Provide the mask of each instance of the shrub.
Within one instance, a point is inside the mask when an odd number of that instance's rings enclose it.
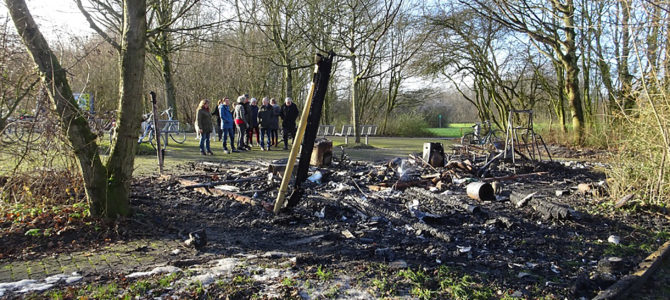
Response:
[[[632,192],[636,193],[636,198],[641,200],[646,204],[667,206],[670,192],[670,160],[668,147],[670,130],[670,104],[664,96],[659,93],[653,93],[656,95],[638,97],[636,109],[625,117],[619,117],[612,131],[617,134],[615,152],[611,160],[611,167],[607,172],[610,182],[610,189],[614,200]]]
[[[382,134],[389,136],[414,137],[424,137],[433,136],[435,135],[427,130],[428,124],[420,113],[414,112],[408,112],[410,113],[405,113],[394,116],[392,120],[389,120],[386,130]]]

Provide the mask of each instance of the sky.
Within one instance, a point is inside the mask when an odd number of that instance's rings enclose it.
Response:
[[[68,39],[74,36],[87,36],[93,33],[88,26],[87,22],[75,4],[74,0],[25,0],[28,6],[41,31],[47,39],[51,40]],[[7,16],[8,14],[7,9],[3,1],[0,7],[0,15]]]

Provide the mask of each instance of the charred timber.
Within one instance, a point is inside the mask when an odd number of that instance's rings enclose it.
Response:
[[[444,195],[435,194],[425,190],[417,188],[411,188],[405,191],[411,195],[413,195],[421,197],[425,197],[437,200],[451,207],[466,211],[471,214],[476,214],[481,212],[480,207],[454,198],[443,196]]]
[[[579,218],[579,214],[573,209],[565,205],[555,203],[551,201],[536,198],[534,193],[529,194],[518,192],[513,192],[510,196],[510,201],[517,207],[522,207],[528,204],[536,211],[540,213],[544,219],[559,219]]]
[[[302,183],[307,179],[308,171],[321,117],[323,105],[329,82],[334,52],[331,51],[327,57],[317,54],[316,59],[316,64],[319,70],[314,74],[313,81],[316,87],[312,98],[312,102],[307,120],[307,124],[302,144],[293,192],[287,202],[287,207],[293,207],[297,205],[303,193]]]

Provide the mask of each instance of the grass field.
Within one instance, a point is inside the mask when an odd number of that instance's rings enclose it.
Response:
[[[211,148],[215,156],[202,156],[199,151],[199,143],[194,134],[188,134],[185,144],[178,144],[170,140],[166,152],[164,168],[167,172],[176,171],[178,166],[190,162],[206,161],[217,162],[231,160],[239,161],[270,160],[288,158],[289,150],[282,150],[283,144],[278,148],[274,148],[270,151],[262,151],[257,146],[250,151],[238,153],[224,154],[221,142],[217,142],[215,137],[211,142]],[[423,149],[423,144],[427,142],[441,142],[446,146],[454,142],[441,137],[423,138],[379,137],[369,137],[369,144],[374,149],[358,149],[354,147],[344,147],[345,153],[353,160],[361,160],[372,161],[385,160],[395,157],[405,157],[411,153],[421,153]],[[135,174],[146,175],[158,173],[157,159],[149,144],[145,143],[141,147],[141,154],[136,156],[135,163]],[[30,154],[22,161],[20,170],[27,171],[46,166],[55,167],[65,165],[67,157],[57,154],[52,162],[45,164],[46,157],[39,153]],[[15,165],[16,158],[15,153],[24,153],[24,148],[14,145],[14,151],[0,151],[0,175],[9,173]],[[343,151],[340,146],[345,145],[343,137],[328,136],[328,139],[333,140],[333,155],[339,158]],[[102,147],[106,147],[108,138],[104,136],[101,140]],[[354,138],[349,138],[350,146],[354,145]],[[365,143],[365,138],[361,137],[361,142]],[[103,154],[102,159],[107,159]]]
[[[439,137],[447,137],[454,138],[461,137],[464,133],[471,132],[473,123],[451,123],[448,127],[444,128],[427,128],[428,131]]]
[[[194,134],[188,134],[185,143],[180,145],[170,141],[166,151],[165,162],[165,169],[169,172],[179,165],[194,161],[209,161],[214,162],[228,160],[274,160],[288,157],[289,151],[282,150],[283,145],[270,151],[261,151],[259,147],[254,147],[251,151],[236,153],[224,154],[221,142],[216,142],[216,138],[212,138],[211,146],[214,156],[202,156],[199,151],[199,146]],[[344,148],[345,153],[353,160],[361,160],[372,161],[385,160],[395,157],[405,157],[411,153],[422,153],[424,142],[442,142],[446,146],[454,142],[436,138],[407,138],[385,137],[369,137],[369,145],[375,148],[369,149]],[[140,155],[136,157],[136,174],[150,174],[157,173],[157,158],[153,155]],[[339,157],[343,151],[339,146],[344,145],[344,137],[328,137],[333,143],[334,156]],[[354,144],[354,138],[349,138],[350,145]],[[360,142],[365,142],[363,137]]]

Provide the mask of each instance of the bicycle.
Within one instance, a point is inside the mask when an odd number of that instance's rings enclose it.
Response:
[[[186,139],[186,134],[184,129],[180,126],[180,122],[178,120],[174,120],[172,113],[173,108],[170,107],[162,112],[160,116],[167,115],[168,119],[165,125],[161,131],[163,133],[168,133],[169,137],[175,142],[179,144],[183,144]]]
[[[487,145],[491,145],[497,149],[501,149],[505,146],[502,143],[502,138],[500,137],[504,135],[501,130],[491,128],[490,121],[487,120],[482,123],[476,123],[472,126],[473,132],[463,135],[461,139],[461,144],[464,145],[468,144],[471,145],[477,145],[482,146]],[[486,130],[486,134],[481,136],[482,127]]]
[[[142,126],[144,128],[142,133],[138,139],[138,144],[145,142],[149,142],[153,149],[157,149],[156,144],[156,140],[154,134],[154,130],[153,113],[152,112],[143,115],[143,119]],[[167,142],[166,136],[163,136],[162,145],[165,146]],[[147,141],[144,141],[146,137]]]
[[[180,125],[179,120],[173,120],[173,117],[171,113],[172,109],[171,107],[161,112],[161,116],[167,115],[168,120],[159,120],[159,126],[162,125],[161,134],[166,134],[161,136],[162,145],[167,146],[168,141],[167,139],[168,135],[175,143],[182,144],[186,141],[186,134],[184,130]],[[144,128],[142,135],[138,138],[138,144],[144,142],[145,137],[154,149],[156,149],[154,134],[153,112],[149,113],[144,115],[144,119],[142,127]]]

